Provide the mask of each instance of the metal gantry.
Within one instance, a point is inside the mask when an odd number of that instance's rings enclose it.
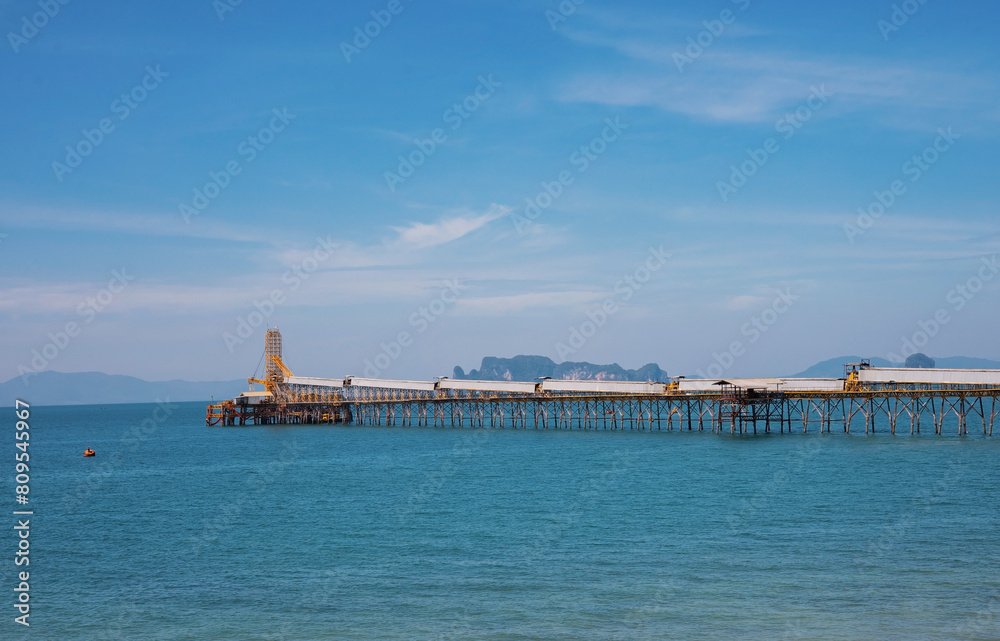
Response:
[[[207,423],[213,425],[294,424],[337,424],[524,429],[679,430],[741,433],[858,431],[863,426],[865,434],[876,432],[876,425],[888,425],[892,435],[900,428],[914,435],[927,427],[942,435],[946,424],[954,424],[957,434],[968,434],[971,425],[990,437],[1000,412],[1000,387],[921,389],[902,387],[836,392],[774,392],[734,389],[711,393],[670,393],[659,395],[591,394],[496,394],[450,390],[446,393],[354,387],[341,390],[289,386],[273,401],[240,404],[232,400],[209,408]]]
[[[846,364],[844,378],[773,378],[714,380],[676,378],[672,382],[570,381],[542,378],[534,382],[449,380],[410,381],[349,377],[342,379],[296,377],[282,361],[282,337],[277,328],[269,328],[265,337],[265,380],[249,379],[266,387],[266,391],[248,391],[234,399],[207,407],[207,425],[340,424],[528,429],[677,430],[746,433],[841,431],[850,434],[863,419],[865,434],[874,433],[882,418],[893,435],[909,419],[909,432],[917,435],[928,422],[939,435],[953,422],[959,435],[968,435],[970,424],[982,426],[983,434],[990,437],[1000,410],[1000,370],[872,368],[869,361]]]

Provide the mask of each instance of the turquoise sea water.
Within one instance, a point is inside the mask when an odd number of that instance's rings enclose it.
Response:
[[[31,628],[14,624],[14,410],[7,409],[1,493],[9,505],[3,580],[2,639],[992,639],[1000,636],[1000,440],[979,436],[799,435],[735,436],[693,432],[593,432],[306,426],[205,428],[203,403],[184,403],[155,413],[156,405],[31,408]],[[80,456],[88,445],[98,452],[92,460]]]

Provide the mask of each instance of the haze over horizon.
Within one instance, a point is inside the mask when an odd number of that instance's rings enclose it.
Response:
[[[908,351],[1000,359],[993,333],[998,311],[998,63],[994,30],[999,7],[970,2],[849,2],[832,5],[727,0],[717,3],[594,2],[434,3],[380,0],[349,6],[215,2],[165,6],[67,3],[32,30],[38,2],[0,2],[7,114],[0,171],[0,381],[32,369],[123,374],[150,380],[229,380],[249,376],[260,359],[266,325],[281,327],[287,363],[297,375],[361,375],[369,362],[386,378],[420,378],[478,367],[481,357],[527,354],[635,368],[654,361],[670,373],[692,373],[719,364],[727,377],[796,372],[842,353],[891,359]]]

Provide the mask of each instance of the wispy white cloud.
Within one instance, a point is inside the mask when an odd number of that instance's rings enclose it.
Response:
[[[673,39],[674,44],[664,44],[663,34],[652,34],[639,26],[602,28],[603,24],[586,30],[560,30],[568,40],[583,46],[609,49],[633,63],[623,72],[618,64],[614,70],[581,72],[559,86],[556,98],[569,102],[589,102],[619,106],[649,106],[703,120],[752,123],[773,120],[808,98],[813,87],[823,85],[836,94],[835,107],[827,111],[846,111],[876,107],[890,107],[900,110],[885,122],[896,127],[919,127],[922,120],[913,113],[949,111],[974,114],[995,123],[996,81],[982,77],[981,72],[964,72],[952,62],[901,64],[861,56],[832,58],[763,50],[737,35],[754,35],[752,28],[741,34],[727,31],[725,40],[717,42],[678,71],[674,54],[684,54],[684,38]]]
[[[583,24],[598,25],[605,30],[616,30],[628,33],[643,33],[663,41],[669,39],[681,41],[686,37],[705,29],[704,18],[684,17],[668,13],[659,12],[651,13],[645,10],[621,5],[617,6],[598,5],[586,3],[578,9],[577,15],[584,18]],[[770,33],[744,21],[738,21],[727,26],[725,30],[726,37],[757,35]],[[567,24],[558,30],[569,37],[583,29],[578,24]]]
[[[7,203],[0,207],[0,221],[11,228],[28,229],[51,229],[65,231],[94,231],[165,237],[182,237],[211,239],[268,244],[274,243],[276,238],[274,231],[246,225],[235,226],[230,223],[223,224],[208,217],[186,224],[180,214],[170,215],[151,213],[108,210],[60,208]]]
[[[237,225],[208,217],[186,224],[179,215],[109,210],[77,209],[15,204],[0,205],[0,225],[12,229],[31,229],[112,233],[154,237],[194,238],[224,241],[234,245],[256,245],[251,259],[264,269],[291,267],[314,255],[319,238],[336,245],[336,251],[321,263],[322,270],[366,268],[407,264],[419,261],[417,251],[457,240],[508,214],[511,209],[494,203],[484,212],[447,212],[437,221],[428,223],[417,221],[404,226],[392,227],[395,236],[383,242],[366,242],[362,239],[332,238],[326,234],[304,239],[302,234],[283,233],[280,227],[263,228],[252,223]]]
[[[554,292],[544,291],[502,296],[497,296],[460,299],[456,305],[456,313],[462,313],[476,315],[503,316],[533,308],[559,308],[572,307],[601,300],[606,297],[605,293],[590,291],[570,291]]]
[[[565,29],[565,37],[578,44],[612,49],[629,58],[661,64],[675,65],[675,54],[684,52],[684,36],[694,34],[705,27],[701,24],[691,21],[677,24],[672,31],[679,37],[672,38],[674,45],[664,44],[663,33],[657,33],[647,36],[635,36],[636,32],[649,31],[648,27],[638,24],[630,24],[631,35],[611,35],[594,30],[581,30]],[[725,33],[727,38],[733,38],[765,35],[767,33],[738,23],[728,27]]]
[[[348,299],[353,303],[379,303],[426,299],[429,292],[439,290],[441,280],[429,270],[402,267],[388,270],[357,270],[348,279],[334,271],[316,271],[304,277],[287,272],[260,274],[223,279],[207,284],[173,283],[151,278],[146,273],[124,270],[133,280],[101,307],[101,315],[112,316],[134,312],[153,312],[163,316],[204,314],[206,309],[219,313],[237,313],[253,311],[255,301],[266,301],[275,290],[283,294],[282,308],[331,306]],[[108,282],[71,281],[25,285],[0,279],[0,316],[13,317],[55,316],[77,321],[83,313],[77,310],[98,297]]]
[[[433,223],[414,222],[404,227],[393,227],[398,235],[393,244],[403,248],[414,249],[423,249],[448,243],[463,237],[508,214],[512,210],[504,206],[492,204],[486,213],[475,215],[455,216],[443,219]]]
[[[639,70],[628,73],[588,73],[577,76],[563,85],[558,96],[562,101],[578,101],[625,106],[651,106],[700,119],[730,122],[765,122],[781,116],[783,111],[802,103],[811,96],[814,88],[822,88],[834,94],[834,112],[880,105],[902,105],[908,110],[918,103],[925,109],[973,108],[977,100],[976,83],[958,75],[864,62],[856,64],[844,64],[821,61],[790,61],[782,55],[752,55],[712,52],[697,60],[700,69],[680,74],[673,67],[656,70]]]
[[[764,302],[764,298],[760,296],[750,295],[738,295],[729,299],[723,306],[725,309],[732,310],[740,310],[756,308],[760,306]]]
[[[412,262],[412,256],[400,254],[384,246],[365,246],[341,239],[337,239],[321,236],[313,246],[301,242],[283,243],[282,249],[266,257],[266,263],[283,269],[306,265],[312,268],[313,263],[321,271],[399,266]]]

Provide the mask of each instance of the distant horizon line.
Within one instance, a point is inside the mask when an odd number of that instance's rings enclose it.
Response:
[[[74,375],[95,374],[106,376],[117,376],[135,379],[147,383],[170,383],[174,382],[193,383],[223,383],[246,382],[246,378],[241,377],[228,379],[194,380],[177,378],[154,380],[146,379],[133,374],[110,373],[96,370],[77,371],[71,372],[47,369],[40,372],[33,372],[32,377],[44,374]],[[936,361],[960,358],[993,361],[997,363],[1000,370],[1000,359],[978,356],[955,355],[956,356],[929,356]],[[821,364],[840,359],[856,357],[849,355],[844,355],[820,360],[805,368],[804,371]],[[790,378],[790,374],[782,376],[732,376],[729,378]],[[903,362],[890,361],[882,357],[867,357],[871,360],[880,360],[888,362],[894,365],[902,365]],[[7,380],[0,382],[0,386],[7,384],[22,377],[14,376]],[[687,378],[713,378],[711,377],[700,377],[692,375],[677,375],[669,377],[683,376]],[[588,363],[592,365],[600,365],[587,361],[563,361],[561,362]],[[538,356],[540,355],[519,354],[515,356]],[[490,356],[481,358],[515,358]],[[606,365],[618,365],[617,361]],[[332,378],[347,378],[348,374],[343,377],[329,377]],[[935,369],[950,369],[946,368],[935,367]],[[327,378],[311,376],[309,378]],[[395,380],[390,377],[386,380]],[[428,378],[436,378],[434,375]],[[661,367],[663,371],[667,370]]]

